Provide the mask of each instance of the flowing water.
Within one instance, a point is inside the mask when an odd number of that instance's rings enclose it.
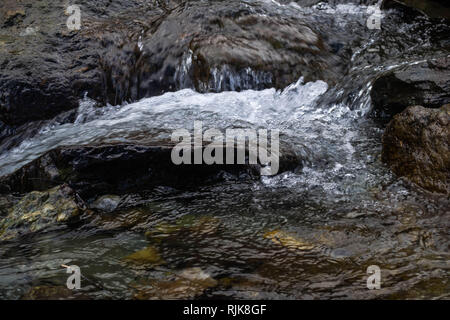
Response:
[[[386,13],[384,31],[367,31],[362,23],[369,8],[350,4],[336,6],[318,5],[308,9],[271,2],[275,9],[287,14],[303,14],[308,21],[334,24],[337,31],[354,30],[351,71],[337,87],[331,87],[322,81],[304,83],[302,79],[281,91],[271,90],[198,94],[190,88],[124,105],[99,108],[87,97],[81,101],[74,123],[48,122],[36,133],[0,155],[0,175],[8,174],[57,146],[99,143],[149,143],[167,139],[173,130],[179,128],[192,129],[195,120],[203,120],[203,128],[259,128],[280,129],[281,141],[302,158],[302,169],[256,180],[237,180],[231,177],[223,182],[186,191],[162,187],[122,200],[132,204],[107,214],[86,215],[80,225],[37,234],[30,238],[0,244],[0,298],[20,298],[34,286],[64,287],[67,276],[61,264],[74,264],[80,266],[83,276],[81,290],[69,297],[96,298],[195,298],[298,299],[321,298],[354,299],[387,298],[449,298],[449,198],[429,194],[395,177],[380,160],[383,124],[371,117],[370,88],[376,76],[386,70],[442,54],[446,44],[433,40],[445,30],[444,26],[426,26],[427,20],[400,24],[395,13]],[[381,268],[381,290],[367,290],[367,267],[374,264]],[[151,248],[153,262],[139,263],[124,258],[144,248]]]

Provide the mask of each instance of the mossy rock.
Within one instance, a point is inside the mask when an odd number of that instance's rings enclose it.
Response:
[[[134,264],[141,265],[148,265],[155,266],[164,264],[165,262],[159,253],[157,248],[150,246],[146,248],[136,252],[124,258],[125,261],[130,262]]]
[[[62,185],[43,192],[34,191],[24,196],[19,202],[9,209],[6,217],[0,221],[0,240],[9,240],[14,238],[19,235],[36,232],[40,231],[57,224],[63,224],[70,223],[84,211],[85,207],[83,202],[68,185]]]

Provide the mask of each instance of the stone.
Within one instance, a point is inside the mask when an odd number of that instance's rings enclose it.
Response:
[[[268,232],[264,234],[264,238],[271,240],[274,243],[293,250],[308,251],[314,249],[315,247],[314,245],[295,236],[280,230],[273,230],[275,231]]]
[[[384,117],[390,117],[404,110],[407,106],[419,105],[430,108],[438,108],[445,104],[450,103],[450,57],[443,57],[437,59],[398,68],[387,72],[376,79],[371,92],[371,96],[375,112]]]
[[[0,222],[0,240],[9,240],[21,235],[25,235],[43,230],[59,224],[67,224],[73,222],[85,210],[85,206],[83,202],[73,190],[67,185],[61,185],[49,190],[41,192],[35,191],[25,195],[18,203],[8,210],[8,215],[3,218]]]
[[[195,267],[182,270],[174,273],[175,278],[158,280],[154,279],[135,285],[135,293],[134,298],[139,300],[160,299],[164,300],[179,299],[192,299],[202,295],[207,289],[212,288],[218,285],[218,281],[213,278],[207,273],[200,268]]]
[[[0,45],[0,123],[10,131],[16,127],[32,121],[50,119],[61,113],[78,107],[79,101],[85,94],[103,104],[109,103],[114,105],[185,88],[194,88],[202,92],[231,90],[262,89],[270,87],[283,88],[304,76],[306,82],[320,79],[334,84],[348,65],[334,54],[332,49],[312,25],[308,26],[302,17],[292,16],[287,17],[273,11],[271,4],[235,1],[171,1],[167,4],[162,1],[119,0],[112,2],[108,0],[77,0],[82,13],[81,30],[70,31],[65,24],[69,16],[64,14],[67,4],[66,0],[22,0],[21,5],[27,10],[17,9],[14,1],[8,1],[0,10],[0,15],[20,17],[20,21],[13,20],[0,30],[0,40],[7,39],[7,45]]]
[[[260,166],[251,164],[219,165],[190,165],[186,164],[174,165],[171,158],[172,146],[161,141],[151,145],[118,144],[83,146],[61,147],[50,151],[9,175],[0,178],[0,193],[18,192],[23,193],[35,190],[42,191],[66,182],[85,200],[107,194],[113,194],[120,195],[148,190],[158,186],[166,186],[178,188],[186,188],[216,181],[222,181],[221,172],[226,172],[237,176],[256,177],[260,175]],[[280,149],[280,169],[278,173],[301,166],[301,160],[291,150]]]
[[[106,196],[102,196],[97,199],[89,206],[91,209],[95,209],[106,212],[111,212],[115,211],[118,207],[122,199],[122,197],[121,196],[113,195],[104,195]]]
[[[414,11],[418,14],[426,14],[428,17],[437,19],[442,18],[446,19],[450,19],[450,3],[446,0],[383,0],[381,7],[383,9],[397,9],[411,13]]]
[[[136,252],[124,258],[125,261],[130,262],[134,264],[141,265],[147,265],[156,266],[164,264],[165,262],[160,255],[158,251],[155,247],[150,246],[146,248]]]
[[[450,151],[449,147],[450,135],[450,103],[438,109],[427,109],[421,106],[411,106],[401,113],[395,116],[388,125],[384,133],[383,138],[382,160],[389,165],[392,170],[396,175],[407,178],[410,181],[429,191],[447,194],[450,194]]]

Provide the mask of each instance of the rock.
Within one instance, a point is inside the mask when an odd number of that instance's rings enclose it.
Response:
[[[88,0],[76,1],[81,8],[82,28],[78,31],[70,31],[66,24],[69,17],[65,14],[67,0],[21,0],[19,5],[17,1],[7,0],[0,8],[0,17],[6,17],[0,30],[0,120],[8,125],[16,126],[31,121],[49,119],[64,111],[76,108],[81,97],[85,91],[93,98],[104,101],[104,74],[99,63],[103,50],[113,51],[116,46],[121,46],[127,38],[118,25],[118,31],[111,31],[105,26],[103,34],[95,28],[105,20],[113,24],[114,17],[122,15],[125,11],[141,9],[140,15],[153,6],[149,4],[144,5],[138,0],[112,2],[107,0],[92,1]],[[137,25],[134,31],[131,26],[128,31],[132,34],[138,30]]]
[[[264,238],[271,240],[274,243],[282,246],[292,250],[308,251],[314,249],[315,247],[313,244],[303,240],[296,236],[292,235],[280,230],[276,230],[274,231],[268,232],[264,234]]]
[[[190,47],[192,58],[192,66],[188,73],[192,74],[195,88],[200,92],[213,91],[255,89],[262,89],[270,87],[281,89],[294,82],[302,75],[307,82],[320,79],[332,84],[337,79],[334,66],[338,62],[319,35],[301,19],[288,16],[280,16],[261,7],[230,3],[206,9],[207,18],[201,25],[201,31],[189,38],[191,42]],[[194,14],[185,14],[179,17],[184,25],[198,24]],[[183,30],[189,30],[193,27],[187,27]],[[206,33],[202,30],[211,30]]]
[[[387,127],[383,136],[383,141],[382,160],[390,166],[392,170],[396,175],[405,177],[409,180],[429,191],[449,194],[450,190],[450,151],[449,147],[450,135],[450,105],[446,105],[439,109],[429,109],[419,106],[412,106],[394,117]]]
[[[89,206],[91,209],[95,209],[107,212],[112,212],[117,209],[122,199],[122,197],[114,195],[106,195],[100,197],[96,200]]]
[[[155,226],[150,230],[146,232],[145,237],[150,241],[160,241],[167,238],[172,237],[176,239],[183,237],[183,233],[192,234],[199,236],[211,235],[217,231],[219,227],[221,222],[218,218],[210,216],[199,216],[194,214],[190,214],[184,216],[177,220],[175,224],[171,224],[164,222],[160,223]]]
[[[0,193],[18,192],[22,193],[37,190],[45,190],[66,181],[84,200],[107,194],[117,194],[136,193],[151,189],[157,186],[166,186],[178,188],[187,188],[224,179],[221,173],[227,172],[237,177],[245,177],[260,176],[260,166],[248,164],[220,165],[190,165],[186,164],[174,165],[171,158],[172,146],[160,143],[153,145],[134,145],[130,144],[91,146],[63,147],[52,150],[9,175],[0,178]],[[294,153],[287,150],[280,149],[280,169],[278,173],[301,166],[301,161]]]
[[[155,247],[150,246],[142,250],[136,252],[124,258],[126,259],[123,260],[130,262],[134,264],[143,265],[147,265],[156,266],[164,264],[165,262],[160,255],[158,251]]]
[[[182,270],[178,275],[182,278],[192,281],[200,282],[204,282],[208,284],[209,286],[213,286],[217,285],[218,282],[214,279],[207,273],[202,270],[201,268],[197,267],[192,267],[194,268],[190,268]]]
[[[46,286],[36,286],[31,288],[28,292],[23,295],[21,299],[24,300],[64,300],[74,298],[74,292],[66,287],[64,286],[50,286],[44,285]]]
[[[10,17],[0,32],[0,121],[10,129],[31,121],[49,119],[63,111],[78,107],[78,101],[84,94],[103,103],[118,104],[188,87],[204,92],[211,91],[258,89],[273,87],[282,88],[295,81],[302,75],[306,81],[321,79],[334,84],[348,65],[335,55],[313,26],[307,26],[301,16],[285,16],[272,10],[272,4],[235,1],[180,1],[162,2],[133,0],[129,1],[87,0],[76,1],[81,9],[82,22],[80,31],[70,31],[66,25],[68,17],[64,15],[67,0],[23,0],[18,10],[14,1],[8,1],[0,10],[0,15]]]
[[[450,103],[450,57],[445,57],[434,60],[431,60],[413,65],[409,65],[392,70],[377,78],[373,85],[371,96],[375,111],[381,115],[390,117],[402,111],[407,107],[413,105],[420,105],[430,108],[438,108],[445,104]]]
[[[6,216],[7,215],[10,208],[12,208],[17,201],[13,196],[9,195],[4,195],[0,196],[0,217]]]
[[[84,204],[73,190],[68,185],[62,185],[43,192],[34,191],[26,195],[15,205],[9,210],[8,214],[4,219],[0,221],[0,240],[8,240],[21,235],[40,231],[58,224],[63,224],[70,223],[83,212],[85,208]]]
[[[441,18],[450,19],[450,3],[446,0],[383,0],[381,7],[381,9],[399,9],[405,11],[410,14],[414,12],[418,14],[425,14],[431,18]]]
[[[134,298],[139,300],[160,299],[164,300],[181,299],[192,299],[201,295],[208,289],[217,286],[218,282],[200,268],[195,267],[183,270],[179,272],[175,273],[175,278],[170,280],[151,280],[146,283],[141,283],[135,286],[135,293]]]

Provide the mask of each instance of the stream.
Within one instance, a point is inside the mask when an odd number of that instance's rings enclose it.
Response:
[[[450,201],[447,197],[433,195],[395,176],[381,160],[381,139],[386,122],[373,115],[370,97],[372,82],[382,72],[407,64],[413,64],[445,53],[443,41],[449,26],[430,25],[427,20],[399,23],[397,13],[389,11],[383,13],[383,30],[368,30],[364,25],[368,10],[367,6],[351,4],[333,6],[322,4],[307,8],[272,1],[273,8],[287,15],[302,14],[309,23],[335,25],[336,42],[352,33],[352,68],[336,86],[330,85],[323,81],[305,82],[302,78],[284,89],[249,90],[202,94],[188,88],[126,104],[100,108],[88,97],[82,99],[74,122],[48,121],[18,144],[0,150],[0,176],[11,173],[50,150],[60,146],[112,143],[129,143],[144,144],[169,139],[173,130],[181,128],[192,130],[194,121],[202,121],[204,130],[211,128],[222,130],[233,128],[280,129],[280,141],[301,158],[301,169],[255,179],[240,179],[225,176],[224,182],[201,186],[193,190],[179,190],[162,186],[138,195],[128,195],[126,200],[133,204],[108,213],[85,216],[79,225],[59,228],[24,239],[0,243],[0,299],[19,299],[34,287],[51,288],[57,297],[66,297],[63,288],[68,276],[60,264],[79,266],[83,276],[81,289],[68,298],[113,299],[195,298],[202,299],[414,299],[449,298],[450,288],[449,239]],[[373,264],[381,268],[381,289],[367,289],[367,268]],[[143,249],[153,255],[151,263],[130,262],[126,257]],[[232,78],[238,75],[224,74],[222,78]],[[216,87],[222,81],[218,74]],[[235,84],[243,79],[235,78]]]

